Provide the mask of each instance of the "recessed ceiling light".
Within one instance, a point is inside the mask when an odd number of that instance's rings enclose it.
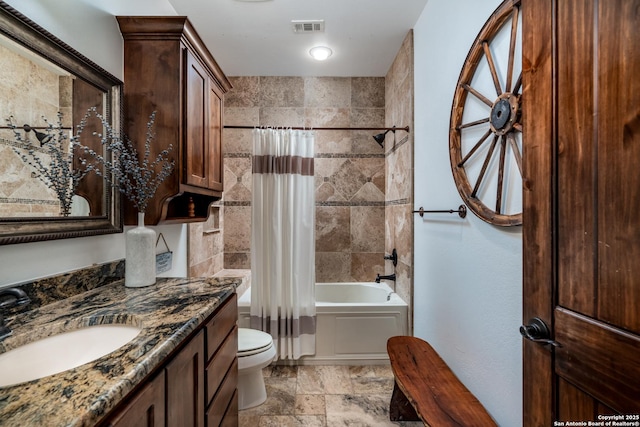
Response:
[[[332,51],[329,47],[323,46],[316,46],[309,50],[309,54],[315,59],[319,61],[321,61],[325,60],[331,56],[332,55]]]

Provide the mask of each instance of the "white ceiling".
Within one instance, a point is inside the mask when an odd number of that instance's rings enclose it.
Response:
[[[428,0],[277,0],[244,2],[236,0],[168,0],[178,15],[187,15],[225,73],[232,76],[385,76],[409,30],[413,28]],[[291,30],[291,20],[309,20],[323,19],[326,24],[324,33],[296,34]],[[325,45],[333,49],[333,55],[323,63],[315,60],[308,55],[309,49],[316,45]]]

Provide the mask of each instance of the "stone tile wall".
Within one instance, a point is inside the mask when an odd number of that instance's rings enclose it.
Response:
[[[316,188],[316,281],[372,281],[376,275],[384,272],[385,231],[385,154],[372,138],[375,131],[321,131],[316,132],[315,176]],[[231,77],[234,88],[225,97],[224,121],[226,125],[267,126],[346,127],[383,127],[385,120],[385,78],[299,77]],[[251,203],[251,129],[224,129],[225,190],[223,199],[224,221],[224,268],[233,269],[250,268]]]
[[[413,290],[413,127],[413,33],[409,32],[385,78],[283,77],[231,77],[235,88],[225,96],[224,124],[255,126],[375,127],[410,126],[411,133],[400,131],[387,134],[384,150],[371,139],[375,131],[317,131],[316,136],[315,174],[316,190],[316,272],[318,281],[372,281],[377,273],[384,274],[397,273],[396,291],[410,306],[409,329],[412,324]],[[211,275],[222,269],[250,269],[251,201],[251,129],[224,129],[225,193],[218,212],[220,233],[205,233],[206,226],[190,224],[190,275]],[[383,256],[396,248],[400,261],[395,269],[390,261],[384,261]]]
[[[411,132],[396,132],[395,139],[387,135],[386,142],[386,193],[385,204],[386,208],[385,251],[390,254],[394,247],[398,253],[398,263],[395,270],[397,276],[396,291],[409,305],[409,327],[411,333],[413,306],[413,223],[414,219],[413,208],[414,143],[413,132],[414,127],[413,106],[413,33],[411,30],[407,35],[386,77],[385,99],[386,103],[385,126],[410,127]],[[394,271],[392,263],[388,261],[384,264],[386,275]]]
[[[0,46],[0,90],[3,99],[0,103],[0,126],[6,126],[8,117],[13,116],[13,123],[19,127],[26,124],[36,127],[48,126],[43,120],[43,116],[52,124],[57,124],[57,111],[63,112],[63,126],[71,126],[71,113],[72,79],[67,76],[61,76],[51,70],[4,46]],[[5,171],[0,176],[0,217],[57,216],[60,210],[57,195],[43,181],[34,176],[35,170],[21,159],[14,149],[27,150],[28,146],[15,143],[14,131],[7,129],[0,129],[0,171]],[[33,132],[22,132],[22,139],[39,145]],[[47,163],[45,151],[39,154],[43,159],[43,164]]]
[[[224,219],[221,213],[222,208],[220,202],[216,202],[210,208],[210,212],[207,222],[188,223],[188,273],[189,277],[210,277],[224,269],[224,261],[223,228]]]

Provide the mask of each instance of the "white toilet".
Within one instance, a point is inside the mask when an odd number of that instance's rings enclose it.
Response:
[[[267,398],[264,380],[262,373],[262,369],[270,364],[276,356],[276,352],[271,335],[267,333],[254,329],[238,328],[238,404],[240,410],[250,408],[262,404]]]

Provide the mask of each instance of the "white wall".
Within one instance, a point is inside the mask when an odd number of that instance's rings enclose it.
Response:
[[[424,220],[416,216],[414,231],[415,256],[414,285],[415,308],[414,334],[430,342],[461,380],[477,397],[501,426],[522,426],[522,365],[521,338],[518,332],[522,310],[522,243],[520,227],[503,228],[488,225],[470,213],[464,221],[456,216],[428,216]],[[427,209],[454,209],[462,203],[454,184],[450,167],[448,147],[448,128],[453,94],[462,65],[472,43],[484,23],[499,4],[501,0],[429,0],[414,29],[415,67],[415,206]]]
[[[92,0],[6,0],[10,5],[119,78],[123,77],[122,40],[114,15],[139,14],[176,15],[175,11],[166,0],[112,0],[108,1]],[[14,245],[0,246],[0,287],[49,276],[76,269],[124,258],[124,234],[118,234]],[[187,275],[187,231],[184,225],[154,227],[157,232],[162,232],[173,252],[173,269],[162,276],[182,277]]]

